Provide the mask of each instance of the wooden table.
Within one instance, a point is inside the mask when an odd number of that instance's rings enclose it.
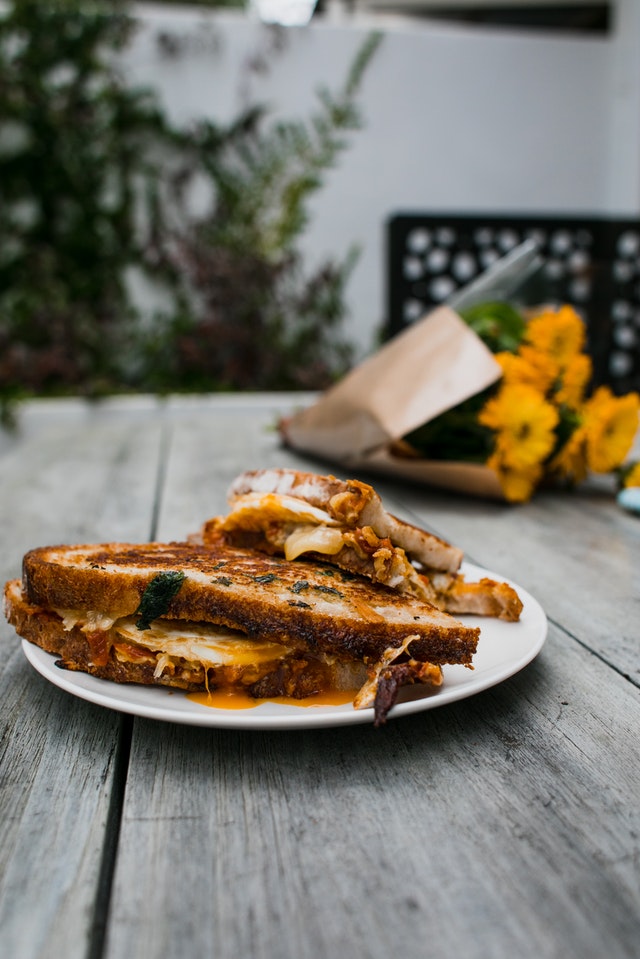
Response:
[[[540,600],[550,620],[548,640],[537,659],[511,679],[464,701],[393,720],[379,730],[370,725],[273,732],[198,728],[135,718],[78,699],[48,683],[30,667],[12,630],[3,621],[1,670],[0,949],[1,956],[130,959],[293,959],[458,957],[476,959],[598,959],[640,956],[640,721],[639,670],[640,520],[617,507],[608,481],[577,494],[546,493],[517,508],[376,480],[390,508],[462,546],[470,560],[513,579]],[[224,507],[227,484],[242,468],[275,465],[318,468],[316,464],[278,446],[275,418],[309,397],[273,395],[169,400],[123,399],[92,406],[69,400],[24,406],[19,433],[0,438],[0,498],[3,580],[19,574],[22,554],[32,546],[59,542],[180,538]]]

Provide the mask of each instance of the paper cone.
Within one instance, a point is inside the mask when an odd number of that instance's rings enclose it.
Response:
[[[487,467],[460,463],[445,463],[401,456],[394,452],[397,443],[410,432],[491,385],[501,377],[501,369],[491,352],[451,307],[441,306],[408,328],[359,365],[320,397],[314,405],[295,414],[282,429],[285,441],[293,447],[348,468],[363,468],[481,495],[503,498],[497,479]]]

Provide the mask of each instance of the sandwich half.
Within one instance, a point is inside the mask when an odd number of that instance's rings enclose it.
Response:
[[[242,691],[256,699],[284,696],[301,699],[334,689],[353,690],[354,707],[374,706],[376,725],[384,721],[402,686],[416,683],[436,687],[442,682],[442,664],[471,664],[480,629],[464,625],[429,603],[348,572],[311,561],[290,562],[286,558],[222,544],[207,546],[185,543],[150,543],[41,547],[24,556],[22,580],[11,580],[5,587],[5,615],[21,637],[58,656],[58,666],[114,681],[177,687],[188,691],[212,690]]]
[[[208,520],[194,539],[208,545],[225,544],[253,548],[294,560],[302,556],[323,561],[431,603],[450,613],[492,616],[515,622],[520,616],[522,604],[515,590],[507,584],[484,578],[477,582],[468,582],[460,572],[462,551],[434,535],[394,516],[386,510],[379,495],[371,486],[356,480],[341,481],[335,477],[284,469],[246,471],[235,479],[228,492],[229,514]]]

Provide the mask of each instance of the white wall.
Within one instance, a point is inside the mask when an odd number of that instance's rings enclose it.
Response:
[[[607,185],[605,209],[616,213],[636,215],[640,209],[640,0],[614,0],[615,15],[613,36],[607,46],[608,71],[608,123],[603,134],[608,144]]]
[[[583,37],[393,21],[367,73],[361,100],[366,128],[353,136],[351,146],[312,205],[312,223],[303,245],[310,265],[330,254],[342,256],[354,241],[364,248],[349,289],[350,318],[346,332],[367,353],[384,318],[384,223],[393,212],[428,211],[515,213],[613,213],[634,215],[640,212],[640,66],[640,2],[621,0],[620,32],[610,37]],[[143,7],[142,28],[126,62],[133,82],[156,85],[174,120],[183,121],[206,113],[223,120],[231,118],[245,99],[242,66],[248,56],[271,38],[273,32],[240,14]],[[286,30],[285,45],[266,76],[253,80],[251,94],[285,116],[307,115],[319,85],[338,87],[373,21],[314,22],[309,27]],[[184,55],[171,62],[161,56],[155,42],[158,30],[168,28],[183,39]]]

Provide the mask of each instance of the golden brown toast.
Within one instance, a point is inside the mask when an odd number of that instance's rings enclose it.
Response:
[[[377,661],[389,647],[399,648],[410,634],[413,638],[408,652],[414,660],[436,664],[453,663],[470,664],[477,645],[479,628],[466,626],[427,603],[324,565],[301,560],[291,563],[282,558],[228,547],[205,547],[185,543],[113,544],[34,548],[23,559],[23,585],[26,601],[49,610],[92,610],[108,621],[139,614],[146,588],[171,574],[183,577],[177,589],[155,613],[155,617],[217,624],[238,630],[252,638],[269,639],[288,646],[334,655],[343,660]]]

